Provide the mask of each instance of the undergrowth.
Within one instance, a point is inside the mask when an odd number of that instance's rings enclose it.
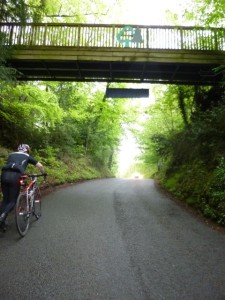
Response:
[[[100,178],[115,177],[106,167],[100,167],[95,165],[89,158],[85,157],[81,157],[69,156],[65,154],[61,154],[57,151],[50,148],[46,149],[32,154],[37,160],[42,163],[48,175],[47,180],[47,185],[52,186],[61,185],[61,184],[78,182],[82,180],[88,180]],[[13,151],[9,150],[0,146],[0,169],[5,163],[5,161],[9,153]],[[37,173],[38,171],[33,165],[27,165],[26,174]],[[2,195],[1,193],[0,198],[1,200]]]

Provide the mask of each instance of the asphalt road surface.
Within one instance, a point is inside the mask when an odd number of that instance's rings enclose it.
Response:
[[[64,189],[60,189],[46,196],[43,200],[43,214],[40,220],[33,223],[25,238],[20,238],[16,230],[13,218],[11,218],[8,230],[5,234],[0,233],[0,300],[14,300],[31,300],[39,299],[80,300],[98,299],[105,300],[158,300],[162,299],[175,300],[208,300],[225,300],[225,235],[214,230],[188,213],[169,199],[156,188],[153,180],[104,179],[86,182],[74,185]]]

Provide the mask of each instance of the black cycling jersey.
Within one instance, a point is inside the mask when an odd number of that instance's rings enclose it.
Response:
[[[20,152],[14,152],[9,155],[9,156],[6,163],[6,166],[10,166],[10,167],[11,170],[13,170],[13,168],[11,168],[12,165],[13,167],[13,164],[17,164],[19,165],[21,169],[21,173],[23,173],[25,170],[28,164],[36,165],[38,163],[36,159],[35,159],[30,155],[26,153]]]

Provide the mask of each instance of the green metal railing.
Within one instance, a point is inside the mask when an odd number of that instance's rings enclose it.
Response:
[[[153,49],[188,50],[221,51],[225,51],[225,28],[211,28],[189,27],[165,26],[148,26],[126,25],[71,24],[53,23],[40,23],[36,24],[32,23],[27,24],[11,23],[0,23],[0,36],[4,45],[13,46],[54,46],[77,47],[125,48]]]

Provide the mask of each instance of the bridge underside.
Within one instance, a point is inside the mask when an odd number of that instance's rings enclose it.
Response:
[[[65,81],[78,81],[119,82],[177,84],[202,85],[216,85],[223,79],[221,74],[213,70],[225,62],[224,52],[222,55],[210,54],[204,55],[201,53],[193,54],[176,51],[171,52],[165,51],[138,51],[134,49],[123,49],[119,51],[106,50],[102,51],[91,49],[83,51],[75,49],[49,49],[47,48],[43,50],[31,49],[15,50],[7,63],[19,71],[18,80]]]
[[[138,62],[134,63],[130,62],[105,62],[93,61],[89,62],[85,61],[52,61],[10,60],[9,65],[15,68],[19,71],[18,80],[28,81],[29,80],[54,81],[82,81],[117,82],[157,83],[184,84],[213,85],[217,84],[222,80],[221,74],[215,74],[214,69],[220,65],[193,64],[181,63],[165,63],[143,62]]]

